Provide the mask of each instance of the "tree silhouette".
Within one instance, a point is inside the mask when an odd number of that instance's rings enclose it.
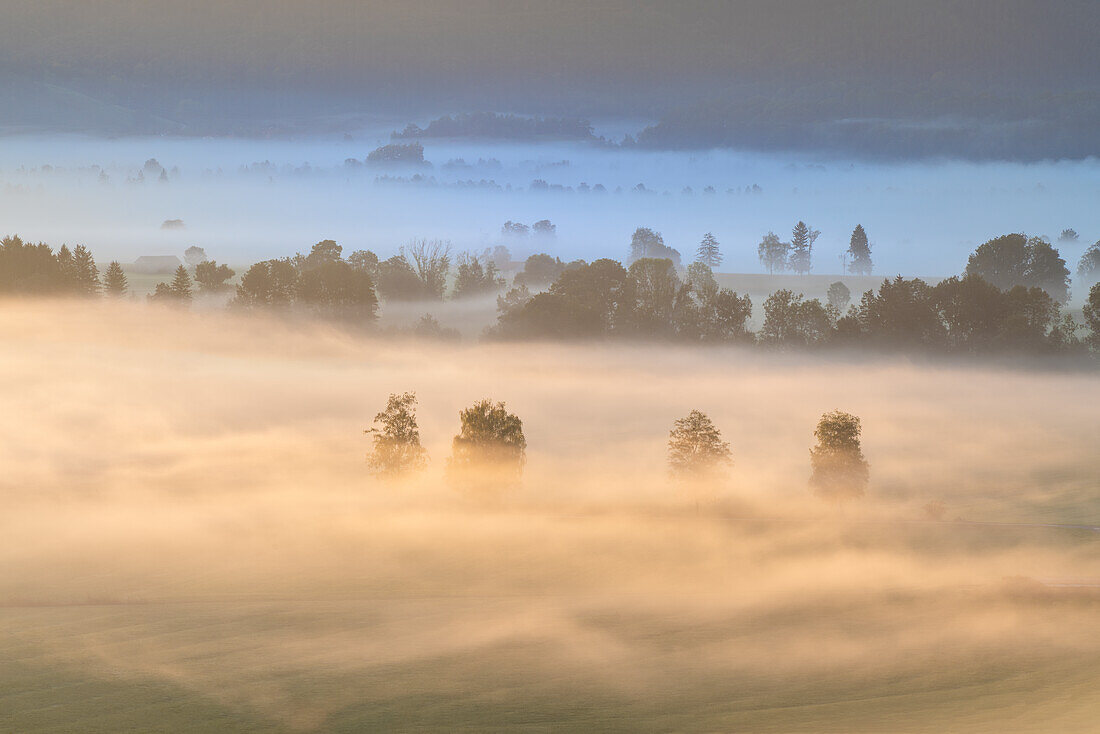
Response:
[[[197,246],[191,246],[186,249],[184,253],[184,259],[187,264],[195,266],[208,259],[204,249]]]
[[[783,271],[787,266],[787,259],[791,244],[780,241],[777,235],[773,232],[768,232],[758,246],[758,258],[770,274]]]
[[[372,472],[384,476],[396,476],[423,468],[427,462],[427,451],[422,447],[415,412],[416,398],[414,393],[408,392],[399,395],[391,394],[384,410],[374,416],[375,426],[365,431],[373,439],[373,448],[366,460]]]
[[[714,473],[717,469],[732,464],[730,446],[728,442],[722,441],[721,433],[708,416],[697,410],[692,410],[686,417],[676,420],[669,435],[668,448],[668,462],[673,475],[679,477],[699,477]]]
[[[185,266],[180,264],[175,271],[173,279],[169,287],[170,292],[175,299],[189,302],[192,298],[192,280]]]
[[[811,229],[804,221],[799,221],[793,229],[792,234],[791,248],[789,258],[789,268],[799,274],[808,274],[812,268],[812,247],[821,232]]]
[[[1087,249],[1082,255],[1077,266],[1077,276],[1086,283],[1094,283],[1100,281],[1100,241],[1097,241]]]
[[[499,488],[515,484],[520,478],[525,461],[526,442],[521,419],[507,411],[504,403],[484,399],[460,412],[460,431],[454,438],[452,444],[452,455],[449,462],[449,473],[452,479],[465,486],[492,488]]]
[[[103,283],[104,291],[109,295],[118,297],[124,295],[128,288],[128,282],[125,274],[119,262],[113,260],[108,266],[104,274]]]
[[[810,484],[816,494],[824,499],[839,503],[849,499],[861,498],[865,493],[869,478],[869,466],[861,450],[861,423],[858,417],[838,410],[822,415],[814,434],[818,444],[810,450],[812,472]]]
[[[198,284],[201,292],[215,293],[225,290],[230,287],[226,282],[235,275],[235,271],[224,264],[219,265],[214,261],[202,261],[195,266],[195,275],[194,279]]]
[[[704,236],[696,252],[696,260],[706,265],[713,270],[719,267],[724,259],[719,248],[719,242],[712,233],[707,232]]]
[[[450,250],[450,244],[439,240],[423,240],[414,241],[401,250],[401,255],[411,259],[411,263],[423,287],[423,291],[426,297],[435,300],[442,300],[451,263]]]
[[[72,275],[75,285],[76,291],[82,295],[97,295],[100,289],[98,270],[91,252],[83,245],[79,245],[74,248],[72,255]]]
[[[965,271],[966,275],[978,275],[1003,291],[1018,285],[1041,288],[1057,301],[1064,302],[1068,299],[1069,271],[1057,250],[1044,240],[1019,233],[1014,233],[992,239],[979,246],[969,257]]]
[[[861,224],[857,224],[850,238],[850,243],[847,253],[852,259],[847,268],[851,273],[861,275],[870,275],[874,266],[871,259],[871,251],[867,235]]]

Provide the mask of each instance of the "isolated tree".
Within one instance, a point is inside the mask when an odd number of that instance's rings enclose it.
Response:
[[[194,280],[198,283],[200,292],[213,293],[223,291],[229,288],[227,281],[235,275],[235,271],[224,264],[219,265],[214,261],[202,261],[195,266],[195,273]]]
[[[732,463],[730,444],[722,440],[721,433],[708,416],[697,410],[692,410],[686,417],[676,420],[669,435],[668,448],[668,458],[670,470],[675,477],[699,477],[712,474],[717,470]]]
[[[190,301],[192,298],[192,280],[185,266],[181,264],[175,270],[173,279],[169,287],[170,292],[175,299],[182,301]]]
[[[525,462],[526,442],[521,419],[507,411],[504,403],[485,399],[460,412],[460,431],[453,439],[449,470],[451,477],[462,484],[489,488],[507,486],[518,482]]]
[[[423,240],[414,241],[401,250],[401,254],[410,260],[417,276],[421,282],[424,295],[428,298],[436,300],[442,300],[446,286],[447,276],[450,270],[451,259],[449,243],[438,240]]]
[[[842,315],[850,302],[851,294],[849,288],[842,282],[838,281],[831,284],[827,292],[827,301],[829,306],[834,312],[836,316]]]
[[[373,439],[373,448],[367,459],[368,466],[373,473],[384,476],[396,476],[423,468],[427,462],[427,453],[421,444],[415,410],[417,400],[414,393],[408,392],[399,395],[391,394],[384,410],[374,416],[374,426],[365,431]]]
[[[72,275],[76,291],[82,295],[97,295],[100,289],[98,270],[91,252],[83,245],[77,245],[74,249],[72,255]]]
[[[799,274],[808,274],[812,268],[812,250],[813,244],[821,233],[811,228],[804,221],[800,221],[793,227],[791,246],[788,265],[791,270]]]
[[[556,226],[549,219],[544,219],[535,222],[531,227],[532,231],[535,235],[546,237],[552,237],[556,235]]]
[[[1082,255],[1077,266],[1077,276],[1086,284],[1100,281],[1100,241],[1097,241],[1087,249]]]
[[[128,288],[128,282],[125,274],[119,262],[113,260],[108,266],[104,274],[103,281],[103,287],[106,294],[117,297],[124,295]]]
[[[867,235],[861,224],[857,224],[851,236],[847,253],[851,259],[848,265],[849,272],[859,275],[871,275],[873,268],[871,256],[871,251]]]
[[[721,265],[723,258],[719,248],[719,242],[712,233],[708,232],[704,236],[696,252],[696,261],[706,265],[712,270],[717,268]]]
[[[1069,243],[1073,243],[1079,240],[1079,234],[1072,228],[1068,228],[1063,230],[1062,230],[1058,238],[1058,242]]]
[[[788,253],[791,247],[790,243],[781,242],[775,232],[768,232],[758,246],[758,258],[770,274],[783,271],[787,266]]]
[[[196,246],[191,246],[184,251],[184,259],[186,263],[192,266],[196,266],[200,263],[206,261],[208,258],[203,248]]]
[[[859,417],[840,411],[833,411],[822,416],[814,433],[818,444],[810,450],[812,472],[809,484],[819,497],[837,503],[861,497],[865,494],[869,478],[869,466],[861,450],[861,425]]]

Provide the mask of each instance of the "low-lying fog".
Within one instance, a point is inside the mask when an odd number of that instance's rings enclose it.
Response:
[[[729,152],[651,152],[569,143],[516,144],[425,140],[426,167],[397,169],[349,168],[346,159],[362,160],[402,122],[349,137],[267,140],[142,138],[109,140],[73,137],[8,137],[0,148],[0,217],[5,231],[37,241],[89,244],[99,259],[129,261],[141,254],[178,254],[191,245],[203,246],[211,257],[236,265],[303,250],[323,238],[334,238],[349,251],[367,247],[387,256],[413,237],[449,238],[460,251],[501,243],[500,227],[507,219],[528,224],[547,218],[558,226],[555,241],[508,240],[516,258],[545,249],[566,258],[625,257],[633,229],[648,225],[689,258],[705,231],[716,233],[726,257],[723,271],[757,272],[756,244],[769,229],[785,237],[800,218],[823,232],[815,247],[815,273],[841,273],[840,256],[856,223],[863,223],[872,240],[877,273],[934,276],[960,272],[972,247],[998,234],[1018,230],[1055,239],[1064,228],[1075,228],[1081,241],[1062,250],[1072,270],[1083,248],[1100,237],[1100,165],[1094,160],[1032,164],[940,162],[864,163],[799,155]],[[157,168],[137,175],[149,158],[165,168],[167,181],[161,182]],[[418,174],[425,182],[376,181],[381,175],[405,180]],[[184,229],[162,230],[164,220],[182,220]],[[531,190],[535,180],[545,181],[549,190]]]
[[[1095,375],[802,359],[726,349],[587,346],[446,345],[352,337],[322,325],[280,323],[219,313],[185,313],[132,304],[6,302],[0,310],[0,467],[0,598],[6,643],[25,664],[123,680],[162,681],[297,730],[335,726],[346,713],[390,712],[399,720],[460,730],[463,719],[510,728],[556,721],[561,727],[688,729],[941,731],[990,729],[1086,731],[1095,723],[1100,637],[1095,596],[1038,584],[1100,582],[1098,533],[1044,524],[1100,525]],[[502,400],[523,419],[530,452],[522,487],[493,500],[463,496],[441,479],[459,410],[484,396]],[[806,489],[813,427],[821,413],[839,408],[861,416],[872,480],[867,498],[841,508],[820,504]],[[391,392],[415,391],[430,468],[408,483],[386,484],[367,475],[365,429]],[[726,481],[693,492],[671,483],[664,470],[665,443],[672,421],[695,407],[709,413],[731,443],[736,463]],[[944,521],[927,521],[923,506],[941,501]]]

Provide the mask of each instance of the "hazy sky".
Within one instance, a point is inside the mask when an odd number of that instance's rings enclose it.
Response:
[[[0,126],[59,124],[70,116],[87,124],[122,125],[119,116],[162,133],[175,125],[211,127],[316,114],[492,109],[565,114],[662,116],[679,104],[693,105],[716,99],[736,102],[746,92],[781,95],[781,106],[799,108],[823,81],[835,86],[829,97],[850,102],[845,112],[856,115],[913,114],[905,100],[920,99],[919,108],[940,115],[1002,112],[1013,119],[1057,106],[1062,117],[1096,112],[1100,4],[1083,0],[1050,3],[1021,0],[899,2],[878,0],[687,2],[669,3],[652,0],[419,0],[356,2],[348,0],[196,0],[189,2],[114,0],[3,0],[4,21],[0,26],[0,94],[12,101],[0,111]],[[759,111],[760,102],[742,115],[774,117],[783,110]],[[815,99],[809,112],[791,109],[791,114],[818,114],[824,102]]]

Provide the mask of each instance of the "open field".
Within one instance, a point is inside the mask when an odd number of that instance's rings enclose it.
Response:
[[[6,303],[0,306],[0,568],[0,730],[17,732],[452,731],[1091,732],[1100,711],[1100,507],[1099,384],[1096,374],[798,357],[735,350],[646,346],[454,345],[351,336],[326,326],[107,303]],[[503,400],[522,418],[530,448],[523,486],[499,497],[467,496],[448,486],[443,471],[460,409],[485,396]],[[820,504],[806,489],[813,425],[822,413],[839,407],[862,417],[872,482],[867,498],[840,508]],[[366,475],[364,430],[391,392],[417,391],[421,432],[432,461],[422,476],[394,485]],[[676,485],[664,473],[664,445],[671,422],[694,407],[708,412],[732,444],[736,464],[725,481],[694,489]],[[922,508],[935,499],[946,508],[942,521],[929,520]]]

